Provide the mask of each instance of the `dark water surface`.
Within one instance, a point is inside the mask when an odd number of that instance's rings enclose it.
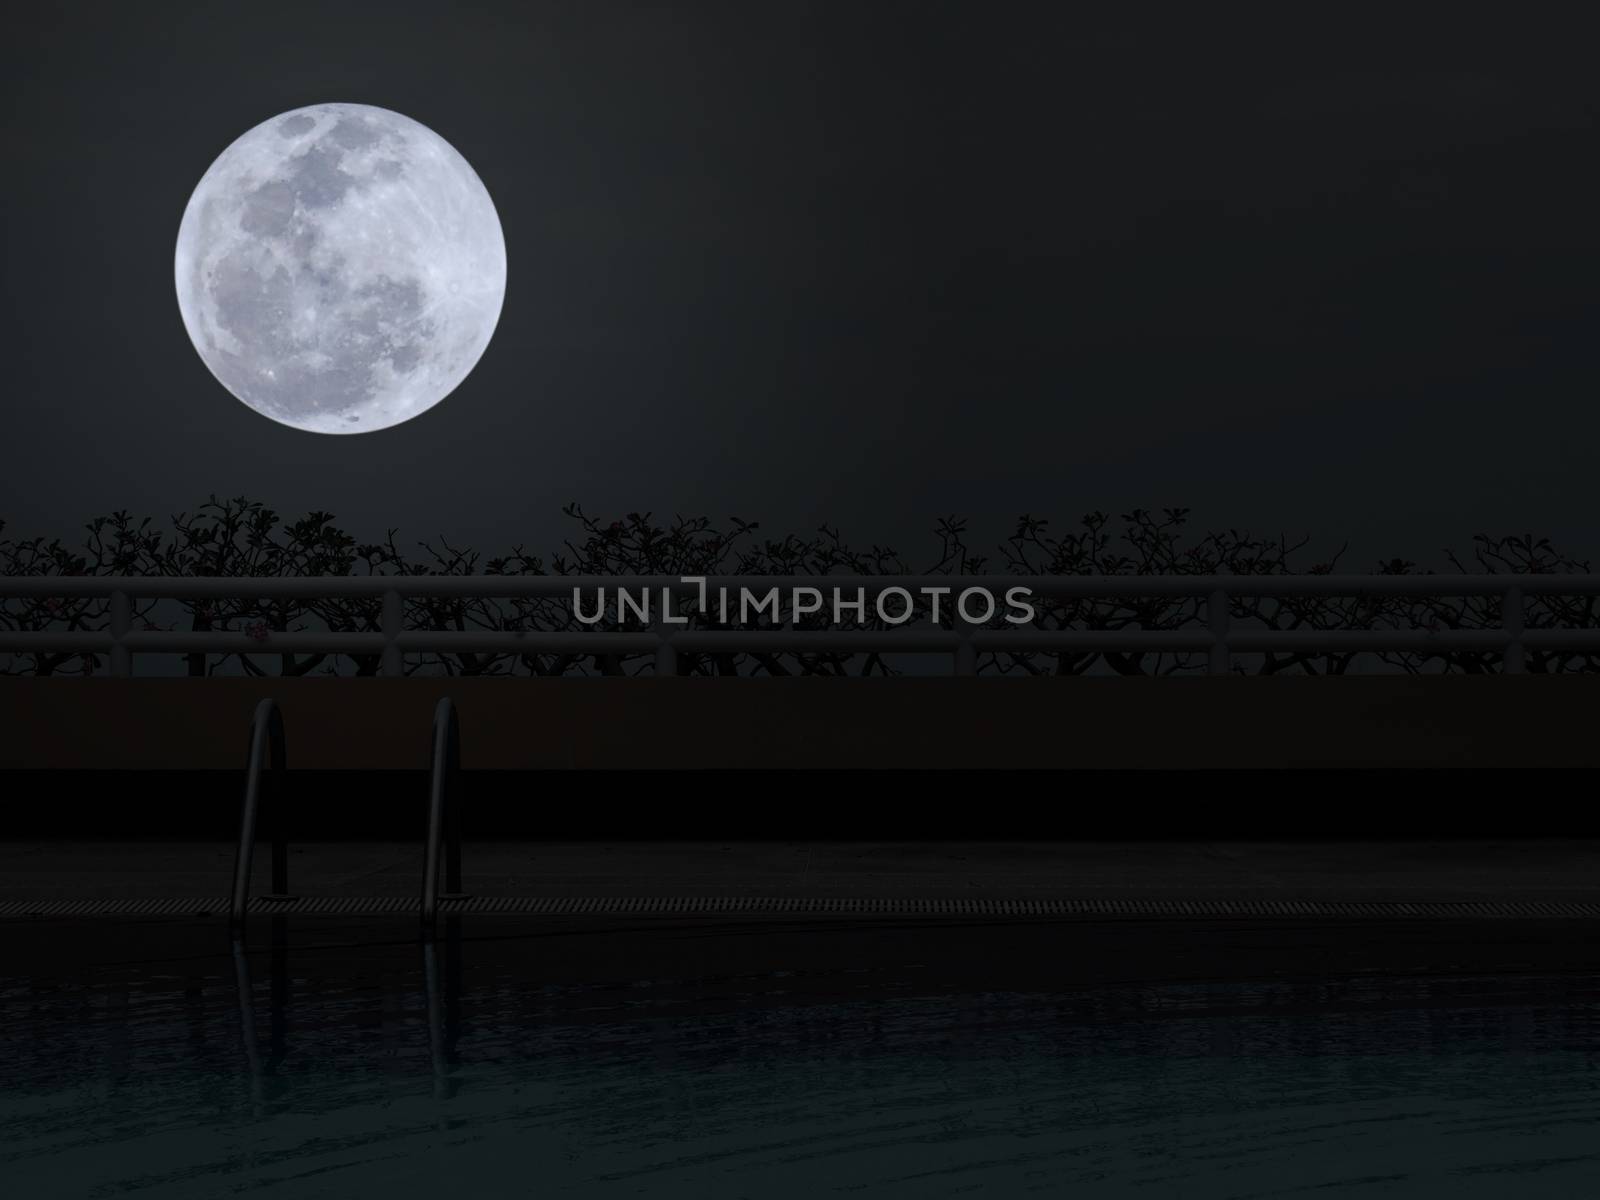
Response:
[[[217,923],[40,921],[0,926],[0,1179],[7,1196],[500,1197],[504,1196],[905,1197],[1052,1195],[1079,1197],[1600,1197],[1600,967],[1588,922],[1365,923],[701,921],[476,921],[424,945],[405,922],[262,925],[237,954]]]

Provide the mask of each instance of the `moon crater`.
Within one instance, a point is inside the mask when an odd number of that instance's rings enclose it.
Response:
[[[430,408],[457,387],[481,357],[499,319],[507,276],[501,224],[486,189],[465,159],[433,131],[398,113],[359,104],[323,104],[281,114],[243,134],[214,162],[192,194],[180,226],[174,267],[178,298],[186,329],[202,360],[230,393],[263,415],[299,429],[328,433],[364,432],[395,425]]]

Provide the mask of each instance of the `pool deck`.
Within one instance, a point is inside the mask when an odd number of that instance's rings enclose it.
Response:
[[[775,842],[703,841],[466,842],[463,854],[464,888],[477,897],[626,897],[647,896],[974,899],[1425,901],[1594,903],[1600,900],[1600,839],[1519,839],[1456,841],[1387,841]],[[0,900],[84,900],[215,897],[229,891],[236,853],[230,843],[213,841],[40,839],[0,842]],[[420,889],[422,849],[416,843],[364,842],[293,843],[290,848],[290,891],[318,897],[415,897]],[[268,847],[260,842],[255,858],[255,892],[268,888]]]

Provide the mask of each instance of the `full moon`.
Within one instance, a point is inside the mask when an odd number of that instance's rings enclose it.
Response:
[[[330,103],[296,109],[259,124],[233,142],[203,175],[182,216],[175,256],[176,293],[186,331],[206,366],[232,395],[266,417],[301,430],[325,433],[367,433],[403,422],[433,407],[460,384],[484,353],[499,318],[506,284],[506,252],[500,222],[487,190],[466,160],[434,131],[399,113],[360,104]]]

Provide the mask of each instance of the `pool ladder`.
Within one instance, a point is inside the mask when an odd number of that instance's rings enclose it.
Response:
[[[282,792],[287,768],[286,743],[281,709],[270,697],[257,703],[251,726],[246,782],[229,912],[230,925],[240,929],[251,908],[249,893],[265,778],[272,778],[277,796],[269,807],[269,833],[271,840],[271,891],[257,898],[270,914],[272,906],[293,904],[298,898],[288,891],[287,830]],[[432,730],[429,803],[419,915],[424,926],[431,928],[437,921],[440,901],[465,898],[461,890],[460,781],[459,719],[452,698],[444,697],[436,705]],[[445,890],[440,890],[441,866]]]

